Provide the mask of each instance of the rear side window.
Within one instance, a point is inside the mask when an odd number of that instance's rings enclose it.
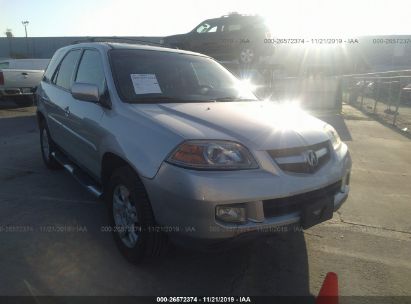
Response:
[[[99,89],[99,93],[101,94],[104,92],[105,84],[105,79],[102,61],[99,52],[95,50],[86,50],[83,55],[79,66],[76,78],[76,82],[86,83],[91,84],[97,85]]]
[[[68,53],[65,57],[60,65],[57,76],[56,77],[55,83],[56,85],[66,89],[69,90],[71,89],[72,81],[75,68],[81,53],[81,51],[79,50],[73,50]]]
[[[234,23],[236,24],[228,24],[225,28],[228,32],[239,31],[242,29],[242,25],[238,23]]]

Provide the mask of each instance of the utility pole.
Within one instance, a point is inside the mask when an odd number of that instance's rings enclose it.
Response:
[[[27,27],[29,23],[29,21],[25,20],[27,21],[22,21],[22,23],[25,29],[26,44],[27,52],[27,56],[29,56],[29,47],[28,40]]]

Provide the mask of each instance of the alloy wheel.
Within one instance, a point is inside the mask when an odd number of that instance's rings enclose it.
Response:
[[[139,237],[139,229],[137,212],[136,208],[134,204],[131,200],[131,194],[128,188],[124,185],[120,184],[115,187],[113,194],[113,214],[115,225],[115,230],[118,234],[122,242],[129,248],[135,247]]]
[[[254,59],[255,55],[253,50],[248,48],[241,50],[240,58],[242,63],[251,63]]]

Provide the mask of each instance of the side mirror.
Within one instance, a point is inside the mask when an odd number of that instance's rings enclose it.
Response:
[[[99,102],[100,98],[98,86],[97,86],[93,84],[80,83],[76,82],[77,83],[74,83],[71,89],[71,93],[74,98],[80,100],[91,102],[95,102],[95,103]]]

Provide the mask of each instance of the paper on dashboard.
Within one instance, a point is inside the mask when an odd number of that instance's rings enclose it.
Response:
[[[142,94],[149,94],[162,93],[161,89],[159,85],[155,74],[130,74],[135,94],[139,95]]]

